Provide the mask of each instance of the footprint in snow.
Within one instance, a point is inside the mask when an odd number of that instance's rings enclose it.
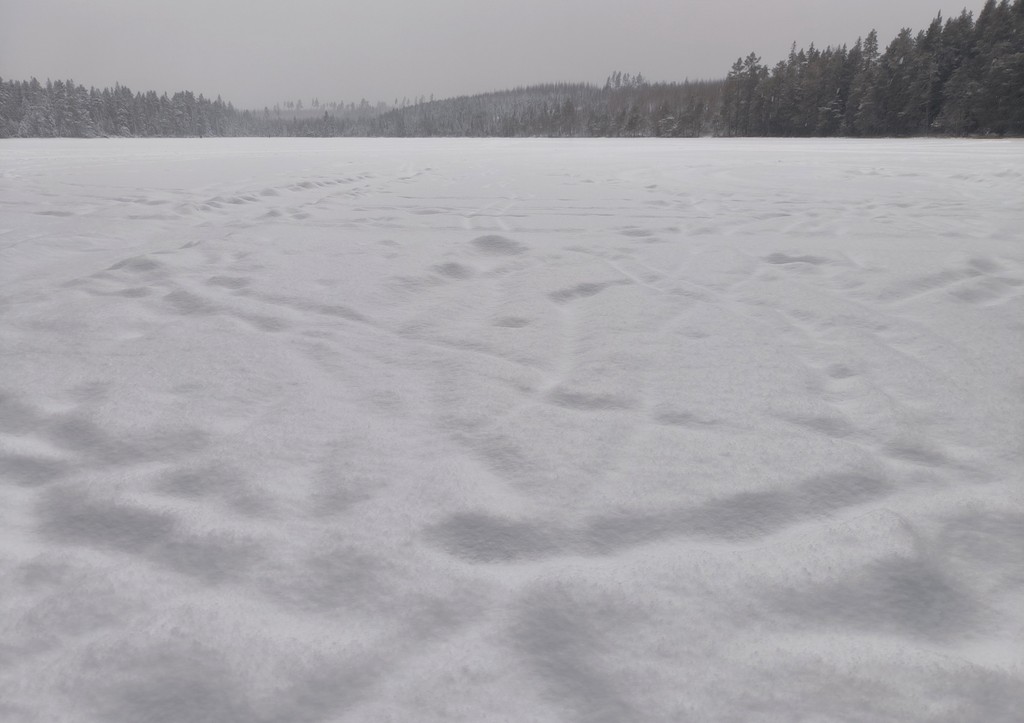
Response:
[[[486,235],[478,237],[471,242],[478,251],[489,255],[502,256],[513,256],[525,254],[528,248],[523,244],[500,235]]]

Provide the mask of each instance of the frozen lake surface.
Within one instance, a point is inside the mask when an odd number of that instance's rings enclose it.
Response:
[[[3,141],[0,149],[0,719],[6,721],[209,722],[384,721],[1020,721],[1024,695],[1024,142],[995,141],[203,140]]]

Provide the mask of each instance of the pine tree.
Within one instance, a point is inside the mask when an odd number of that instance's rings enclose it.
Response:
[[[921,122],[926,106],[926,98],[916,96],[913,80],[916,61],[915,44],[910,28],[903,28],[887,48],[880,61],[881,71],[881,86],[879,94],[882,108],[882,132],[889,135],[908,135],[920,129]]]
[[[872,29],[864,39],[861,55],[861,66],[854,77],[851,89],[850,103],[853,107],[853,117],[852,130],[857,135],[872,136],[883,132],[883,127],[880,80],[881,74],[876,30]]]

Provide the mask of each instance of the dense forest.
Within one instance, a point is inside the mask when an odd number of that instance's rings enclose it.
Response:
[[[726,134],[741,136],[901,136],[937,133],[952,135],[979,134],[1024,134],[1024,0],[987,0],[976,21],[968,11],[944,22],[940,15],[918,34],[904,28],[882,51],[874,30],[851,47],[792,49],[787,59],[768,69],[754,53],[736,61],[728,75],[723,93],[722,128]]]
[[[769,69],[754,52],[737,60],[724,80],[652,84],[641,76],[614,72],[602,87],[589,84],[551,84],[449,99],[387,104],[321,103],[315,98],[305,110],[301,101],[256,111],[236,109],[233,104],[184,91],[173,94],[135,93],[121,85],[100,90],[69,81],[0,81],[0,137],[209,136],[613,136],[789,136],[1024,135],[1024,0],[988,0],[976,19],[968,10],[945,21],[940,15],[918,34],[904,28],[883,50],[873,30],[850,47],[791,49],[789,56]]]
[[[640,73],[634,76],[617,72],[610,76],[603,87],[586,84],[553,84],[423,103],[391,110],[373,120],[370,134],[383,136],[618,137],[659,136],[692,137],[717,132],[723,82],[648,83]]]
[[[135,93],[120,84],[113,89],[87,89],[70,81],[0,82],[0,137],[300,136],[696,136],[717,133],[723,81],[649,84],[639,75],[616,73],[601,87],[585,84],[551,84],[451,99],[395,105],[361,103],[338,106],[314,113],[296,106],[243,112],[220,99],[212,100],[186,92],[158,96],[155,92]]]

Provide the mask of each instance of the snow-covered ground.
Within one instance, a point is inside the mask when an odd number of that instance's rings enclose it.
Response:
[[[2,721],[198,722],[397,721],[1021,721],[1024,697],[1024,143],[995,141],[7,140],[0,145],[0,713]]]

